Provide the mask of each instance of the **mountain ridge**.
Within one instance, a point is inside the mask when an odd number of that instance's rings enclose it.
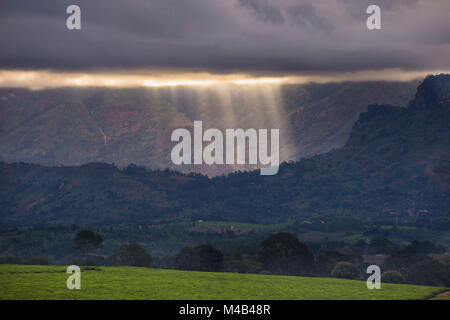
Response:
[[[188,166],[180,167],[173,165],[170,159],[170,149],[174,144],[170,142],[170,131],[182,126],[192,130],[193,120],[203,120],[204,126],[218,128],[281,128],[281,160],[296,160],[332,150],[345,144],[353,124],[369,103],[388,103],[406,105],[407,100],[413,95],[414,82],[400,83],[378,82],[344,83],[289,85],[278,87],[246,87],[232,86],[223,88],[217,87],[198,89],[186,87],[149,89],[66,88],[35,91],[20,89],[0,89],[0,160],[8,162],[18,162],[22,161],[47,165],[76,165],[96,161],[114,163],[121,167],[133,163],[155,169],[168,167],[186,172],[202,172],[211,176],[239,170],[256,169],[251,166]]]
[[[434,223],[440,219],[449,219],[450,161],[450,123],[447,100],[434,106],[435,99],[424,99],[430,91],[427,87],[430,81],[446,90],[450,76],[441,75],[426,78],[416,97],[407,108],[388,106],[372,106],[358,118],[346,146],[325,154],[295,162],[283,163],[277,175],[268,177],[260,176],[258,171],[242,172],[211,178],[195,173],[185,174],[170,170],[151,170],[134,165],[121,169],[109,164],[93,163],[81,166],[47,167],[36,165],[0,163],[1,184],[0,189],[2,211],[0,224],[10,226],[37,224],[79,223],[83,224],[160,223],[164,221],[201,220],[219,220],[254,223],[274,223],[330,215],[349,216],[358,219],[390,217],[394,213],[407,219],[425,211]],[[428,101],[418,109],[419,101]]]

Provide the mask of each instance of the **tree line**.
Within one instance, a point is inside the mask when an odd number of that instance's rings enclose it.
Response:
[[[281,275],[331,277],[362,280],[367,277],[365,270],[370,263],[364,262],[363,257],[359,254],[352,251],[344,252],[337,250],[322,250],[314,254],[307,245],[299,241],[295,234],[288,232],[280,232],[270,235],[260,243],[260,251],[253,254],[241,254],[238,250],[226,255],[210,244],[203,244],[193,247],[184,247],[178,253],[166,260],[165,264],[156,264],[151,256],[140,243],[122,244],[116,252],[110,255],[98,255],[93,252],[102,247],[103,237],[98,233],[88,230],[80,230],[73,240],[73,251],[76,256],[69,263],[86,266],[115,266],[160,267],[182,270],[198,271],[255,273]],[[382,270],[382,282],[445,286],[450,286],[450,257],[445,254],[446,258],[440,261],[430,256],[429,252],[441,252],[446,249],[429,241],[414,241],[403,247],[399,247],[387,239],[375,238],[366,247],[367,252],[378,253],[387,253],[387,257],[381,266]],[[17,264],[23,263],[43,265],[51,263],[44,257],[33,257],[23,262],[18,257],[7,255],[0,255],[0,263]]]

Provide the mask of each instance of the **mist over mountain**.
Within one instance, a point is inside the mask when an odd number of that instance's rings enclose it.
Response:
[[[155,171],[133,165],[121,170],[111,164],[93,163],[80,166],[46,167],[33,164],[0,164],[1,183],[0,188],[1,225],[8,226],[43,224],[84,224],[99,225],[159,223],[173,221],[213,220],[260,223],[276,223],[313,217],[340,216],[355,219],[371,219],[396,215],[408,220],[422,217],[435,228],[444,228],[449,225],[450,167],[450,75],[428,76],[418,88],[415,97],[406,108],[386,105],[372,105],[362,114],[354,125],[348,142],[340,149],[321,155],[281,165],[279,173],[274,176],[260,176],[258,171],[243,172],[211,178],[197,174],[182,174],[171,170]]]
[[[204,128],[257,128],[280,128],[280,152],[282,161],[295,160],[327,152],[344,145],[359,114],[365,111],[369,103],[390,104],[404,106],[413,96],[419,81],[406,82],[355,82],[295,85],[266,84],[262,85],[218,85],[194,87],[188,86],[124,89],[90,88],[64,88],[33,91],[26,89],[0,89],[0,160],[7,162],[26,162],[45,165],[79,165],[91,162],[113,163],[121,167],[132,163],[151,168],[170,168],[186,172],[200,172],[212,176],[237,170],[250,170],[256,167],[245,165],[220,165],[208,166],[204,165],[178,166],[173,165],[170,158],[170,152],[175,143],[170,141],[170,133],[181,126],[192,130],[193,120],[202,120]]]

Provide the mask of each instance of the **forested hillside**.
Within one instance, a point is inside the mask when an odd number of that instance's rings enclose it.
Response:
[[[58,167],[45,167],[37,165],[2,163],[0,167],[1,181],[1,224],[7,225],[57,224],[68,223],[85,224],[152,223],[160,221],[193,220],[197,219],[260,223],[275,223],[306,217],[325,215],[347,215],[357,217],[373,217],[396,214],[407,216],[414,216],[423,213],[437,222],[442,218],[448,218],[449,206],[449,148],[450,143],[449,94],[450,75],[427,77],[419,87],[415,99],[411,101],[407,109],[388,106],[370,106],[368,112],[362,114],[354,127],[349,141],[342,149],[301,161],[283,164],[277,176],[260,176],[258,171],[244,172],[210,178],[196,174],[185,175],[168,170],[154,171],[133,165],[121,170],[110,164],[94,163],[80,166]]]

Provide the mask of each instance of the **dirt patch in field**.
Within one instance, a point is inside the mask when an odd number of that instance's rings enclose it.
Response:
[[[450,296],[450,291],[446,291],[441,293],[440,293],[432,297],[431,299],[440,298]]]

